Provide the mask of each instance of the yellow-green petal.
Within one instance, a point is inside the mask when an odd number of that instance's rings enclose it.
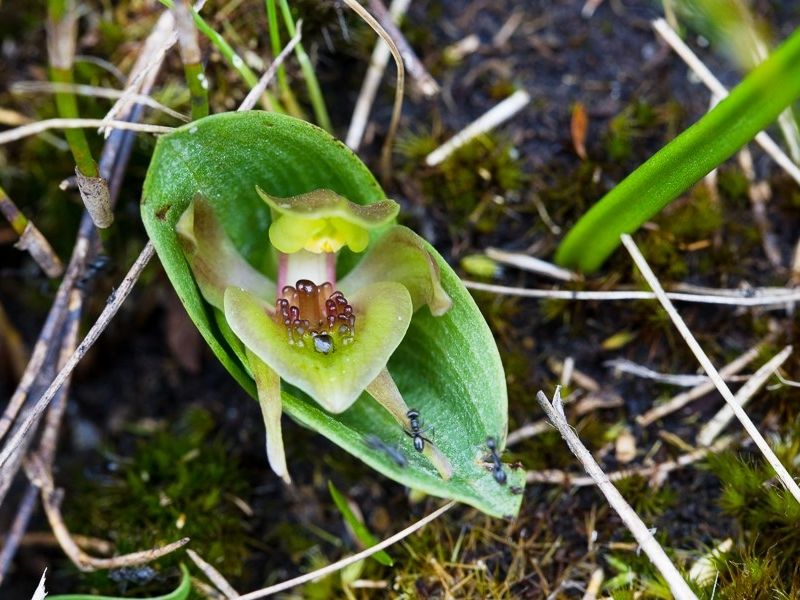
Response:
[[[196,196],[190,203],[179,219],[175,227],[182,248],[202,295],[212,306],[222,309],[224,289],[232,286],[245,289],[261,298],[273,298],[275,294],[275,284],[264,275],[251,266],[236,249],[217,218],[208,200],[201,196]]]

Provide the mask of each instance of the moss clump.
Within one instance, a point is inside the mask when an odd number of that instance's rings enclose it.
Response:
[[[757,590],[763,594],[770,589],[776,594],[782,589],[786,597],[796,597],[800,590],[800,542],[794,534],[800,517],[800,506],[787,490],[774,481],[774,474],[763,461],[753,462],[743,459],[733,451],[708,458],[709,469],[723,482],[719,503],[724,512],[733,517],[738,526],[740,541],[735,551],[726,557],[727,568],[721,572],[721,583],[731,586],[730,598],[756,598],[761,596],[749,592]],[[800,454],[800,437],[796,428],[790,435],[773,445],[777,455],[793,476],[798,476],[796,457]]]
[[[635,139],[642,135],[642,131],[653,127],[658,121],[657,115],[653,108],[645,102],[640,100],[625,107],[621,113],[611,119],[605,141],[605,150],[608,157],[611,161],[624,161],[630,159],[633,155],[633,146]]]
[[[677,504],[678,497],[674,488],[667,483],[655,489],[648,479],[638,475],[619,480],[616,485],[620,492],[633,507],[640,516],[649,519],[660,515]]]
[[[119,459],[109,473],[80,481],[65,503],[65,519],[72,531],[111,540],[119,554],[150,548],[185,537],[191,537],[193,547],[199,550],[204,558],[228,577],[241,575],[246,554],[245,541],[245,524],[241,510],[234,503],[235,498],[246,498],[248,493],[247,481],[236,457],[219,437],[213,435],[214,423],[210,414],[201,409],[190,409],[168,430],[157,431],[138,440],[130,458]],[[106,594],[162,592],[165,588],[163,573],[172,573],[184,554],[177,551],[150,565],[158,573],[151,581],[141,585],[132,585],[128,578],[108,573],[82,574],[74,589]]]
[[[417,178],[427,202],[445,211],[452,231],[457,231],[470,224],[483,233],[494,231],[497,221],[502,214],[502,206],[509,196],[520,190],[524,179],[520,160],[514,147],[508,142],[490,134],[480,136],[458,150],[437,166],[420,170],[419,166],[427,155],[439,145],[431,135],[407,135],[398,142],[398,150],[406,159],[405,174]]]

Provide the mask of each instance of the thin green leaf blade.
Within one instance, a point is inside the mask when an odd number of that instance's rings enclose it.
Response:
[[[765,61],[755,69],[718,105],[634,171],[593,206],[572,228],[561,243],[556,254],[557,264],[591,272],[600,267],[620,243],[620,234],[633,232],[701,178],[728,158],[776,119],[778,115],[800,96],[800,28]]]
[[[350,507],[346,498],[329,479],[328,484],[329,492],[335,504],[355,536],[366,549],[378,543],[377,539],[357,516]],[[382,565],[391,567],[395,564],[393,560],[385,551],[381,550],[370,556]]]

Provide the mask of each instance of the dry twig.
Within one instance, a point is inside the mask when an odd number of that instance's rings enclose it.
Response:
[[[681,292],[667,292],[666,297],[672,300],[685,302],[743,307],[762,307],[766,309],[784,309],[800,300],[800,289],[784,288],[775,288],[759,289],[743,290],[719,290],[714,294],[685,293]],[[553,299],[582,301],[654,300],[658,297],[652,292],[633,290],[581,291],[536,289],[513,287],[490,284],[468,280],[461,281],[469,289],[522,297],[545,299]]]
[[[431,167],[439,164],[445,160],[454,152],[476,137],[489,131],[506,121],[528,105],[531,98],[526,90],[518,90],[482,115],[428,155],[425,160],[426,164]]]
[[[405,69],[400,51],[392,38],[374,17],[355,0],[343,0],[345,4],[360,16],[382,39],[388,46],[395,61],[397,72],[397,78],[392,115],[387,133],[382,149],[380,162],[382,178],[388,181],[391,175],[392,149],[402,110],[405,82]]]
[[[755,372],[751,378],[737,391],[734,397],[738,406],[743,407],[781,366],[789,357],[792,351],[792,346],[788,345],[782,350]],[[699,446],[708,446],[723,431],[734,417],[734,413],[730,405],[725,404],[710,421],[705,424],[697,435],[696,440]]]
[[[691,389],[674,396],[671,400],[657,406],[643,414],[636,417],[637,423],[642,426],[647,426],[659,419],[678,410],[689,403],[709,393],[715,389],[714,383],[710,379]],[[738,373],[754,360],[756,359],[763,348],[777,337],[771,333],[763,340],[720,369],[719,373],[721,378],[726,379]]]
[[[147,133],[170,133],[174,128],[165,126],[137,123],[128,121],[116,120],[84,119],[68,119],[54,118],[34,122],[1,132],[0,133],[0,145],[8,143],[53,129],[66,129],[89,128],[101,126],[111,130],[126,130]]]
[[[721,438],[721,439],[711,446],[690,451],[680,456],[675,459],[656,464],[619,470],[606,474],[609,481],[617,481],[636,476],[644,477],[657,484],[662,483],[671,472],[700,461],[710,454],[718,453],[730,446],[735,439],[731,437]],[[567,487],[585,487],[594,485],[595,481],[592,477],[567,472],[560,470],[552,469],[548,470],[530,471],[525,474],[527,483],[561,485]]]
[[[800,502],[800,488],[774,453],[745,411],[736,402],[735,397],[698,343],[685,323],[664,292],[657,278],[629,235],[623,234],[621,238],[624,245],[629,252],[642,275],[658,297],[660,303],[703,368],[712,380],[721,394],[745,429],[789,492]]]
[[[278,55],[256,84],[251,90],[242,102],[237,111],[245,111],[252,110],[256,103],[263,94],[277,71],[302,38],[301,30],[302,26],[302,20],[299,20],[296,25],[296,33]]]
[[[20,238],[15,245],[19,249],[27,251],[49,278],[59,277],[63,272],[64,266],[48,241],[35,225],[22,213],[8,196],[4,189],[0,186],[0,211]]]
[[[500,263],[516,267],[520,269],[542,275],[563,281],[577,281],[582,278],[576,273],[535,257],[522,253],[505,251],[500,249],[489,247],[485,252],[488,257]]]
[[[615,510],[647,556],[665,579],[674,597],[679,600],[696,599],[696,597],[648,528],[607,477],[588,450],[582,443],[566,419],[560,397],[560,391],[557,386],[552,403],[548,399],[541,390],[537,394],[537,400],[551,422],[556,427],[572,453],[576,456],[611,506]]]
[[[376,43],[356,103],[345,140],[346,145],[354,151],[358,151],[368,122],[370,112],[380,83],[387,65],[391,52],[389,47],[383,39],[379,39]],[[407,10],[410,0],[393,0],[389,10],[391,17],[398,21]]]
[[[214,585],[226,598],[231,599],[240,596],[227,580],[211,565],[199,556],[196,552],[191,549],[187,549],[187,553],[190,558]]]
[[[378,21],[395,43],[402,57],[407,72],[416,83],[422,93],[428,97],[432,97],[439,93],[440,89],[437,83],[427,70],[396,24],[399,20],[399,16],[389,12],[381,0],[369,0],[369,6]]]

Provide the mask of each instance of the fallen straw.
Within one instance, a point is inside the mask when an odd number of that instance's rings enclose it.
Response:
[[[516,92],[485,113],[427,156],[425,161],[428,166],[435,166],[441,163],[455,151],[476,137],[489,131],[509,119],[530,103],[530,95],[524,90],[517,90]]]
[[[733,394],[697,341],[665,293],[659,282],[631,237],[624,233],[620,239],[630,254],[644,278],[656,294],[662,306],[698,361],[714,383],[720,393],[731,408],[749,436],[750,436],[787,489],[800,504],[800,488],[774,453],[745,411],[738,405]]]

